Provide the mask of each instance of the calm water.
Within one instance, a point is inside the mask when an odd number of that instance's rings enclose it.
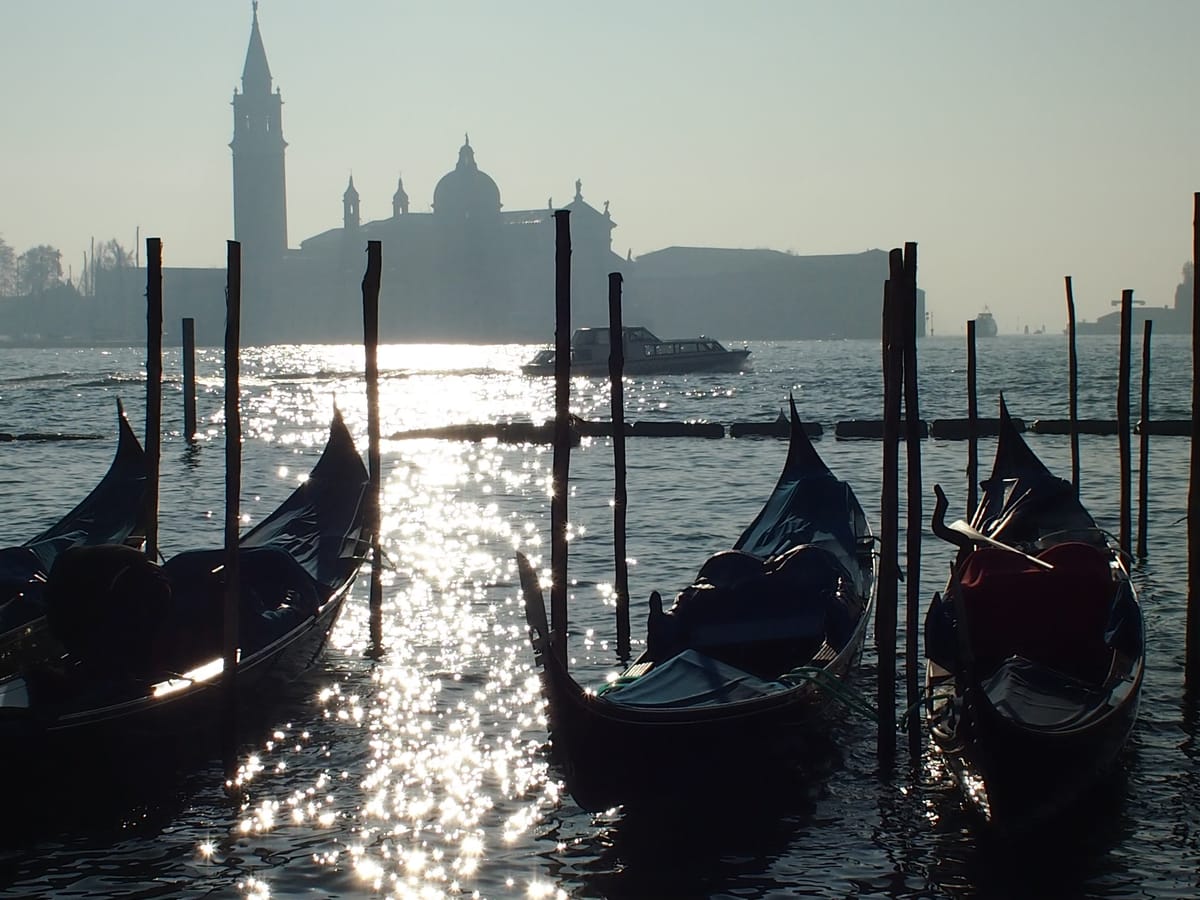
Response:
[[[544,759],[545,721],[519,603],[513,551],[520,548],[548,567],[549,448],[400,440],[384,442],[387,659],[375,665],[362,656],[368,635],[364,582],[360,584],[301,703],[281,713],[274,730],[242,749],[251,789],[243,806],[225,800],[218,767],[190,774],[162,801],[97,808],[86,798],[42,810],[32,823],[10,820],[0,858],[0,887],[22,897],[874,897],[1195,897],[1200,890],[1200,785],[1195,714],[1182,700],[1187,440],[1158,437],[1151,447],[1150,558],[1134,572],[1145,605],[1151,644],[1142,715],[1120,777],[1076,820],[1033,840],[999,840],[963,810],[943,774],[925,760],[912,769],[902,753],[891,781],[876,774],[873,725],[849,718],[835,730],[829,754],[806,762],[805,777],[714,806],[701,799],[680,808],[582,813]],[[140,351],[7,350],[0,366],[0,431],[65,431],[105,435],[89,442],[0,444],[1,542],[18,543],[64,512],[98,479],[112,456],[114,398],[126,400],[136,429],[142,429],[143,355]],[[634,636],[640,637],[650,590],[671,594],[687,583],[707,554],[730,545],[770,491],[783,461],[785,443],[769,439],[629,440],[629,546]],[[629,418],[743,421],[772,419],[794,391],[803,416],[827,426],[817,450],[856,489],[870,514],[878,510],[880,443],[834,441],[833,421],[879,414],[879,350],[874,342],[753,343],[754,373],[636,380],[626,387]],[[336,401],[366,452],[361,348],[284,346],[247,350],[243,356],[244,514],[248,525],[272,509],[314,462]],[[395,346],[381,348],[383,432],[498,418],[544,420],[553,408],[552,384],[518,374],[532,347]],[[178,436],[182,415],[178,357],[168,355],[161,505],[163,552],[220,544],[223,508],[220,352],[202,349],[198,363],[203,440],[190,451]],[[571,495],[572,658],[580,677],[600,679],[615,666],[611,587],[611,447],[596,439],[573,453]],[[1003,389],[1016,416],[1066,417],[1066,338],[1047,335],[980,341],[980,404],[990,412]],[[929,419],[965,414],[963,340],[938,337],[921,343],[922,413]],[[1153,415],[1185,418],[1190,410],[1189,350],[1185,337],[1159,336],[1155,346]],[[1083,437],[1083,498],[1104,526],[1117,530],[1116,438]],[[1117,340],[1094,337],[1081,341],[1082,416],[1113,417]],[[925,441],[924,477],[944,483],[958,516],[965,502],[966,443]],[[951,552],[927,537],[920,573],[923,598],[941,587]],[[573,408],[586,416],[607,417],[606,384],[576,381]],[[1031,445],[1058,473],[1070,475],[1067,438],[1029,436]],[[874,651],[869,649],[856,685],[874,695]],[[631,749],[620,765],[671,766]],[[980,457],[986,471],[993,445],[984,440]]]

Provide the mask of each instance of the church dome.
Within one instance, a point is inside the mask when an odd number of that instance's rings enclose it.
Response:
[[[440,179],[434,190],[433,207],[435,217],[461,219],[497,216],[501,208],[499,189],[492,178],[479,169],[475,160],[468,136],[460,149],[458,162],[455,168]]]

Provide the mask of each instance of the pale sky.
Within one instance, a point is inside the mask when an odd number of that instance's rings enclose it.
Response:
[[[366,220],[387,217],[399,173],[415,211],[428,211],[437,179],[452,168],[467,131],[480,167],[497,181],[506,210],[566,204],[580,177],[585,198],[598,208],[610,200],[616,252],[636,255],[673,245],[767,248],[815,254],[919,244],[919,277],[938,333],[952,333],[986,304],[1006,331],[1065,322],[1063,275],[1072,274],[1080,317],[1103,315],[1125,287],[1150,305],[1169,305],[1192,246],[1193,192],[1200,190],[1200,118],[1195,109],[1200,1],[1026,0],[1005,3],[766,0],[511,0],[507,1],[263,0],[258,15],[271,70],[284,99],[289,244],[341,224],[341,194],[352,171]],[[240,76],[252,20],[250,0],[0,0],[0,81],[5,99],[0,176],[0,235],[19,253],[38,243],[52,243],[77,272],[90,239],[162,237],[166,265],[221,265],[231,236],[230,99]]]

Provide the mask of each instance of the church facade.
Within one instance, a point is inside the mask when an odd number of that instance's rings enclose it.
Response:
[[[342,197],[342,222],[292,245],[289,240],[282,94],[271,73],[255,6],[240,88],[234,90],[232,140],[233,236],[242,246],[242,334],[244,343],[341,342],[361,340],[361,286],[368,240],[381,241],[384,267],[380,303],[381,339],[388,342],[550,342],[554,335],[555,207],[511,209],[504,204],[499,184],[480,166],[476,147],[466,135],[451,168],[433,187],[430,211],[413,211],[406,185],[398,180],[389,217],[363,222],[358,190],[351,175]],[[582,182],[577,180],[570,210],[573,326],[606,324],[609,272],[624,274],[624,321],[650,328],[666,338],[702,334],[728,340],[877,337],[882,286],[887,277],[887,255],[879,250],[828,256],[799,256],[767,250],[670,247],[632,259],[612,252],[613,221],[606,201],[599,210],[584,199]],[[224,329],[225,269],[169,268],[164,269],[164,318],[168,341],[177,341],[180,318],[194,317],[198,343],[220,345]],[[90,335],[96,340],[140,342],[144,326],[145,269],[125,268],[99,278]]]
[[[382,243],[384,268],[380,301],[381,334],[390,341],[547,341],[553,334],[555,229],[553,208],[506,210],[496,181],[479,166],[469,137],[465,137],[454,166],[435,184],[430,212],[413,212],[402,180],[397,183],[389,217],[364,223],[360,216],[360,198],[351,176],[342,197],[342,225],[301,240],[298,248],[287,248],[285,159],[280,90],[274,87],[255,9],[240,91],[234,93],[233,176],[235,238],[242,243],[248,304],[258,299],[264,321],[251,323],[251,334],[270,328],[259,337],[279,341],[356,339],[361,331],[361,284],[368,240]],[[612,216],[584,201],[581,181],[576,182],[574,200],[565,207],[571,214],[573,306],[583,321],[598,322],[607,318],[607,273],[624,269],[627,262],[611,251]]]

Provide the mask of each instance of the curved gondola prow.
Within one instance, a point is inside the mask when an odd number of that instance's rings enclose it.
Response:
[[[367,555],[371,537],[365,514],[369,500],[369,474],[340,413],[335,407],[329,438],[321,455],[306,478],[281,505],[239,539],[239,547],[248,548],[276,544],[284,545],[316,581],[329,587],[340,583],[357,570]],[[312,524],[309,519],[316,521],[315,544]]]
[[[53,525],[23,544],[35,552],[47,571],[60,551],[78,542],[80,533],[87,533],[84,543],[139,543],[146,531],[148,510],[144,501],[149,476],[146,453],[126,417],[122,403],[118,398],[118,445],[113,459],[104,477],[80,502]]]
[[[732,549],[745,551],[764,557],[781,552],[791,545],[790,540],[781,542],[779,536],[770,534],[774,524],[789,506],[800,482],[806,479],[823,478],[838,481],[811,443],[803,427],[793,397],[789,394],[790,420],[790,432],[788,453],[780,476],[760,511],[734,544]]]
[[[524,604],[525,613],[530,639],[535,655],[535,662],[543,666],[551,656],[552,637],[548,623],[544,597],[538,577],[527,557],[518,551],[516,555]]]
[[[999,420],[996,449],[991,474],[980,486],[983,491],[976,509],[971,519],[971,525],[982,531],[990,531],[984,525],[999,514],[1006,501],[1004,486],[1006,480],[1036,481],[1041,479],[1058,480],[1026,443],[1009,412],[1002,392],[999,398]]]
[[[817,452],[803,427],[793,395],[789,394],[790,425],[788,453],[781,482],[790,470],[817,470],[830,471],[827,465]]]

